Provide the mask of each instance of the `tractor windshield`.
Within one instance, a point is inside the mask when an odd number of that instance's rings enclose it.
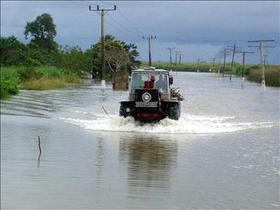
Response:
[[[161,90],[163,93],[168,91],[168,76],[166,73],[162,73],[154,72],[156,73],[150,72],[136,72],[132,74],[132,78],[131,89],[133,91],[136,89],[140,88],[144,88],[144,82],[146,81],[150,81],[152,76],[153,74],[155,78],[154,84],[154,88]]]

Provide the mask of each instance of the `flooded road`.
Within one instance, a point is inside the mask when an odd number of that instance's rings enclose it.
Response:
[[[245,81],[239,78],[228,79],[209,74],[197,73],[174,73],[174,87],[180,87],[185,99],[182,105],[182,116],[179,121],[163,120],[159,124],[142,126],[131,120],[118,117],[119,101],[127,99],[127,91],[112,91],[109,84],[103,94],[98,83],[85,81],[83,85],[69,87],[65,90],[35,91],[21,91],[19,95],[1,103],[1,174],[2,208],[11,209],[122,209],[126,208],[167,209],[280,209],[279,192],[280,164],[279,151],[279,97],[280,89],[267,87],[265,93],[258,84]],[[42,156],[38,159],[38,152],[37,136],[41,137]],[[108,114],[103,113],[102,106],[107,110]]]

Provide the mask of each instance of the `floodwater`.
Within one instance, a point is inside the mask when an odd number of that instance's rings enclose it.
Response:
[[[35,91],[22,91],[16,96],[1,103],[1,204],[3,209],[134,209],[138,208],[155,209],[280,209],[279,192],[280,164],[279,149],[279,97],[280,89],[267,87],[265,91],[257,84],[237,78],[233,79],[218,77],[213,74],[193,73],[174,73],[174,87],[180,87],[185,99],[182,104],[182,116],[179,121],[165,120],[153,125],[140,125],[131,120],[118,117],[119,101],[127,98],[127,91],[112,91],[110,85],[106,86],[106,90],[103,94],[98,83],[85,81],[83,85],[69,87],[65,90]],[[37,136],[41,137],[42,154],[39,156]],[[102,105],[107,113],[103,112]]]

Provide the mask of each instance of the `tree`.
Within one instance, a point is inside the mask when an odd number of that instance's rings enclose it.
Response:
[[[110,35],[106,35],[104,41],[105,49],[106,75],[112,77],[115,75],[113,73],[122,69],[129,71],[138,66],[139,66],[140,62],[135,59],[140,54],[137,50],[137,46],[133,44],[129,44],[120,41],[116,39]],[[102,43],[98,42],[85,52],[87,59],[88,72],[92,72],[92,78],[94,78],[98,75],[101,75],[100,69],[101,63],[101,44]]]
[[[66,46],[64,47],[60,47],[60,48],[56,54],[55,63],[56,66],[60,68],[64,68],[71,73],[78,74],[76,75],[82,76],[84,71],[86,70],[86,60],[85,55],[79,46],[73,47]]]
[[[45,49],[50,50],[48,51],[56,50],[58,46],[56,42],[55,43],[54,38],[56,35],[56,26],[53,22],[52,18],[49,14],[45,13],[43,15],[37,16],[35,21],[31,22],[27,22],[24,33],[26,39],[28,39],[28,37],[31,37],[30,45],[34,48],[38,48]]]
[[[129,61],[130,61],[128,65],[127,66],[127,70],[130,71],[134,68],[139,67],[141,63],[138,59],[137,61],[136,59],[139,55],[139,52],[137,50],[137,46],[134,44],[128,44],[124,42],[121,42],[128,55]]]
[[[26,59],[27,53],[27,48],[24,44],[17,40],[18,39],[13,36],[9,36],[11,37],[1,37],[0,40],[0,47],[1,61],[1,65],[17,65],[21,63]]]

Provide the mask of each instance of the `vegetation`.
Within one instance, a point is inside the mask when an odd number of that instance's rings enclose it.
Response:
[[[70,73],[67,71],[56,67],[40,66],[36,67],[14,66],[8,67],[1,67],[1,78],[0,82],[1,90],[1,99],[6,99],[10,95],[18,94],[19,88],[23,89],[42,90],[62,88],[66,87],[70,83],[77,83],[80,81],[80,77],[78,75]]]
[[[12,67],[8,68],[1,68],[1,72],[0,87],[0,93],[1,99],[5,99],[8,98],[9,95],[13,95],[18,93],[19,89],[19,87],[18,86],[20,82],[18,73],[17,72],[16,68]]]
[[[271,66],[266,69],[265,70],[265,79],[266,85],[271,86],[275,86],[280,87],[280,66]],[[261,80],[262,72],[261,68],[257,68],[259,69],[250,69],[249,73],[248,80],[255,82],[261,83]]]
[[[211,63],[203,62],[198,65],[198,63],[184,63],[175,65],[173,64],[171,68],[174,71],[178,71],[195,72],[199,69],[199,72],[208,72],[211,68],[211,72],[218,72],[220,68],[220,72],[222,75],[223,71],[223,66],[221,65],[215,65],[214,67],[213,63]],[[280,66],[266,66],[265,73],[266,85],[271,86],[275,86],[280,87]],[[247,78],[250,81],[261,83],[261,76],[262,70],[261,72],[262,67],[259,65],[245,65],[244,68],[243,72],[243,76]],[[242,76],[242,65],[235,63],[234,63],[232,67],[231,64],[227,63],[225,67],[225,72],[223,72],[227,75],[230,74],[238,76]],[[153,66],[157,68],[164,69],[170,69],[170,63],[168,62],[153,62]],[[141,65],[141,68],[147,67],[149,63],[145,62],[144,61]]]
[[[172,64],[171,69],[174,71],[181,71],[192,72],[196,72],[197,70],[200,72],[209,72],[209,69],[211,69],[211,72],[214,68],[212,63],[202,62],[198,65],[198,63],[188,63],[176,64]],[[156,68],[163,69],[170,69],[170,63],[168,62],[153,62],[152,65],[153,66]],[[143,62],[141,66],[142,68],[148,66],[148,64],[147,62]]]
[[[59,46],[54,40],[57,33],[55,25],[52,18],[49,14],[44,13],[31,22],[27,22],[24,31],[25,38],[29,39],[29,43],[25,44],[21,42],[14,36],[0,38],[1,68],[1,99],[7,98],[9,95],[18,94],[19,88],[26,89],[44,90],[47,89],[62,88],[66,87],[68,83],[79,82],[82,77],[90,75],[92,78],[99,79],[101,76],[101,43],[97,42],[88,49],[84,51],[78,46]],[[135,59],[139,54],[135,44],[129,44],[118,40],[108,34],[105,38],[105,52],[106,58],[105,71],[105,79],[112,79],[114,74],[118,71],[130,71],[141,63]]]

